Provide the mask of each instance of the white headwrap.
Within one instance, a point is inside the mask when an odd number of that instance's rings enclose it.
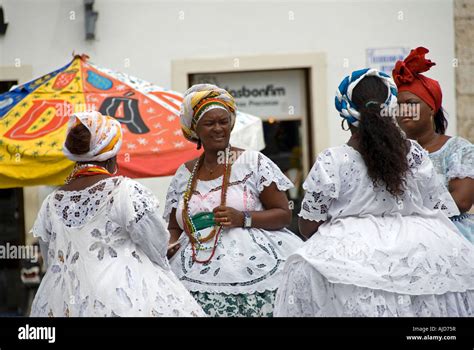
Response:
[[[105,116],[96,111],[76,113],[71,116],[68,125],[67,134],[76,126],[81,123],[88,129],[91,134],[91,136],[89,152],[79,155],[70,153],[65,144],[63,146],[63,151],[67,158],[73,161],[78,161],[82,162],[91,161],[104,161],[113,157],[119,152],[122,142],[122,132],[120,123],[116,119],[109,116]]]

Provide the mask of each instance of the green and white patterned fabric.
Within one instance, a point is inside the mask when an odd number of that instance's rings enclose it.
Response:
[[[208,315],[212,317],[273,317],[273,308],[276,292],[277,291],[266,291],[262,293],[244,294],[231,295],[233,294],[199,292],[193,292],[191,293]]]

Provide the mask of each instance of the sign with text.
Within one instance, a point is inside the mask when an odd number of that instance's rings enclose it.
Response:
[[[214,84],[226,90],[235,98],[238,109],[244,112],[259,116],[264,120],[272,119],[279,120],[297,120],[302,118],[305,112],[305,73],[303,69],[292,69],[290,70],[264,71],[255,71],[232,73],[193,74],[191,77],[191,84],[204,83],[209,83]]]
[[[409,53],[410,49],[402,47],[394,47],[392,48],[368,48],[366,51],[367,63],[367,67],[375,68],[391,76],[395,63],[399,60],[403,60]]]

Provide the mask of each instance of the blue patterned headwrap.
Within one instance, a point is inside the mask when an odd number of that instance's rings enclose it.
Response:
[[[336,92],[335,103],[335,107],[339,112],[340,116],[348,121],[348,123],[358,127],[360,118],[360,114],[357,110],[357,106],[352,101],[352,92],[356,85],[366,76],[376,76],[380,78],[388,88],[388,96],[384,104],[389,108],[395,108],[397,101],[397,88],[394,82],[390,76],[373,68],[365,68],[367,69],[356,70],[342,80]]]

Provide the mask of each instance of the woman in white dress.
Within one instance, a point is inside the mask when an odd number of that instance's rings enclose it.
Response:
[[[116,157],[122,142],[121,124],[113,118],[94,112],[85,112],[71,116],[64,148],[66,156],[77,163],[65,186],[51,193],[44,201],[32,231],[34,236],[39,238],[47,270],[32,304],[31,316],[69,317],[82,316],[184,316],[205,316],[202,310],[171,270],[166,256],[169,234],[158,212],[158,202],[150,191],[133,180],[112,174],[117,170]]]
[[[280,282],[282,265],[288,255],[296,250],[303,242],[285,227],[291,222],[291,213],[285,191],[293,185],[272,161],[259,152],[240,150],[229,145],[230,134],[235,120],[235,102],[228,92],[213,85],[202,84],[191,87],[185,94],[181,115],[183,134],[189,140],[203,146],[204,151],[201,157],[182,165],[177,171],[169,187],[164,215],[168,221],[172,244],[169,254],[174,255],[170,261],[172,269],[200,304],[209,316],[272,316],[275,292]]]
[[[450,218],[461,233],[474,244],[474,214],[469,213],[474,203],[474,145],[462,137],[445,135],[447,121],[442,105],[442,91],[439,82],[422,74],[436,64],[424,56],[430,51],[422,46],[410,51],[412,52],[402,61],[398,61],[392,73],[399,92],[398,101],[400,105],[419,106],[419,114],[414,118],[410,116],[402,116],[397,119],[400,126],[409,138],[417,141],[423,148],[427,150],[437,172],[456,203],[461,214]]]
[[[303,186],[306,192],[302,205],[299,224],[301,233],[311,238],[295,253],[288,258],[284,268],[284,277],[276,295],[275,316],[472,316],[474,312],[474,251],[471,243],[458,233],[448,216],[458,214],[456,205],[438,178],[427,153],[414,141],[406,141],[392,118],[385,114],[396,102],[396,88],[392,80],[385,74],[373,69],[365,69],[354,72],[341,83],[336,98],[336,107],[343,118],[348,121],[352,135],[348,143],[327,149],[320,154]]]

